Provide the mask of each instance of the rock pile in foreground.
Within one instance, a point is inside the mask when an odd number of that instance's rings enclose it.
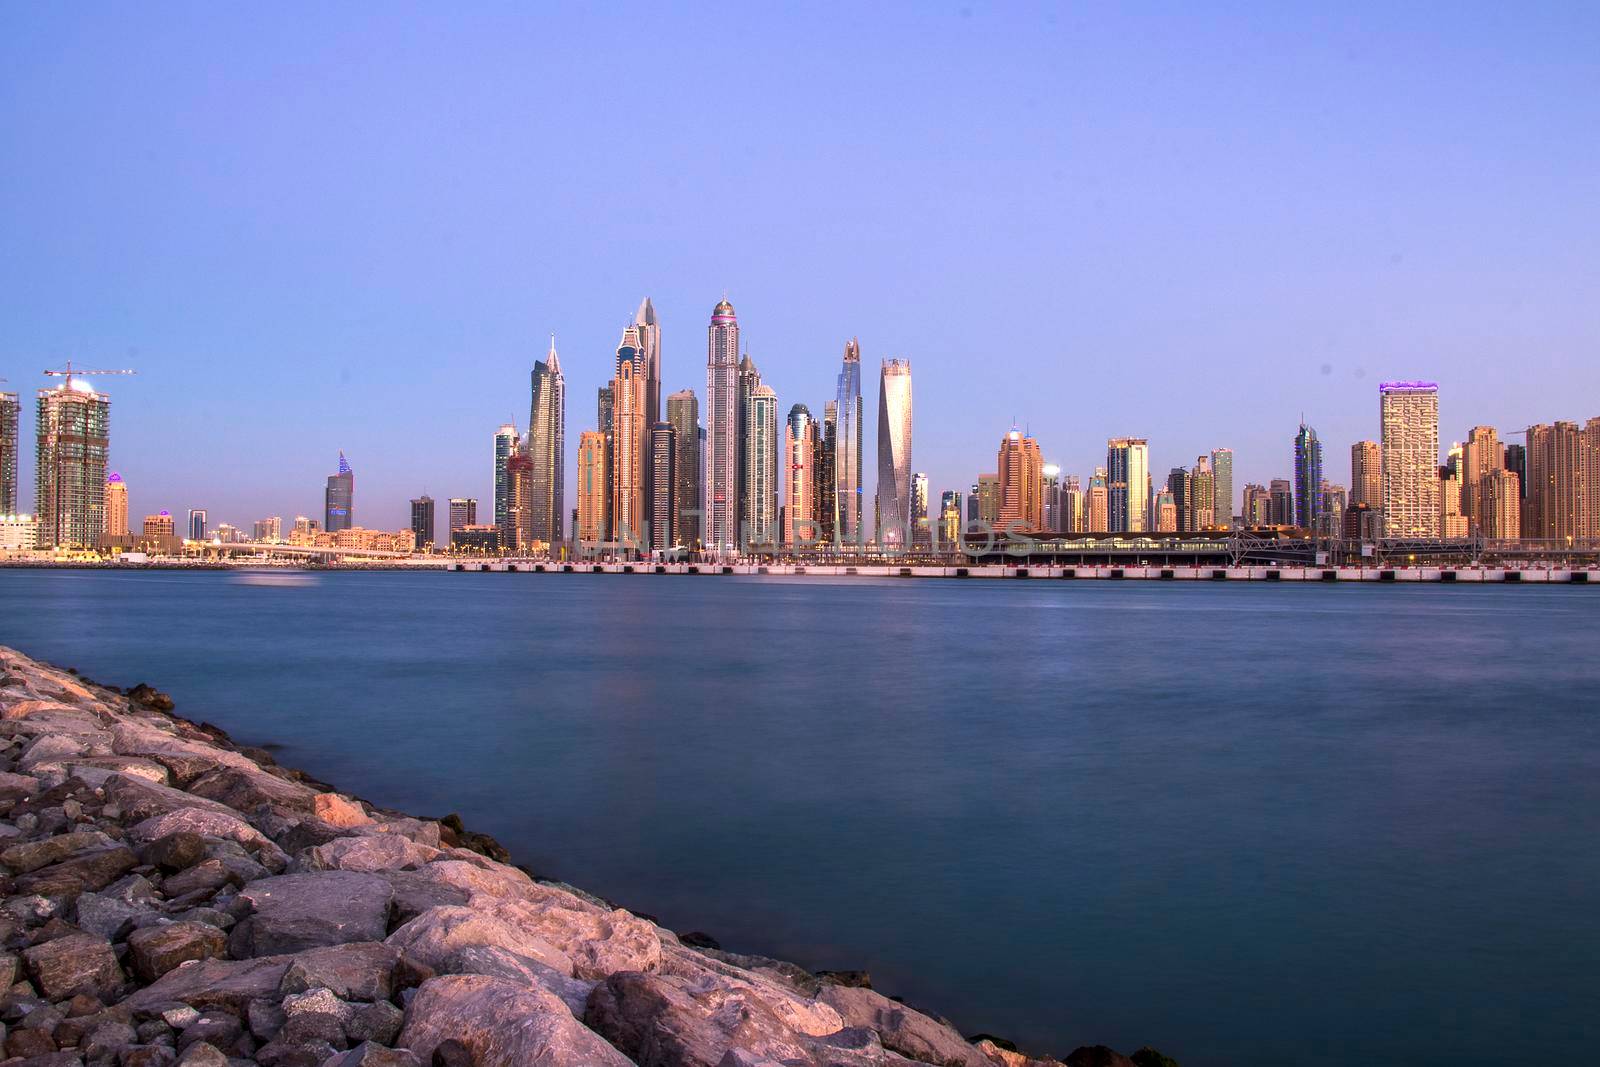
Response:
[[[457,820],[431,821],[375,809],[274,764],[268,753],[234,746],[221,731],[171,716],[171,701],[144,686],[122,694],[0,648],[0,1030],[5,1067],[216,1067],[254,1062],[270,1067],[518,1067],[522,1066],[877,1067],[930,1063],[947,1067],[1019,1067],[1056,1064],[965,1039],[948,1024],[875,993],[861,976],[816,977],[789,963],[687,946],[673,932],[568,887],[538,881],[511,865],[493,840],[464,831]],[[1068,1064],[1130,1064],[1109,1049],[1080,1049]]]

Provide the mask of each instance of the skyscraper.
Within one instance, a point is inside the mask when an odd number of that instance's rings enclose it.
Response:
[[[634,319],[640,343],[640,353],[645,381],[645,415],[652,434],[655,424],[662,421],[661,402],[661,341],[660,328],[652,302],[648,296],[641,303]]]
[[[1001,491],[999,475],[995,473],[986,473],[980,475],[972,490],[972,495],[976,503],[978,521],[992,530],[999,525],[1001,510]]]
[[[814,466],[816,486],[814,495],[819,544],[832,545],[836,539],[837,506],[836,477],[837,433],[837,399],[830,399],[825,403],[822,421],[818,429],[817,456]]]
[[[846,545],[854,545],[865,540],[861,524],[863,493],[862,446],[863,442],[862,421],[863,410],[860,377],[860,347],[857,338],[846,343],[841,369],[837,378],[835,401],[836,422],[834,459],[837,538]]]
[[[680,543],[675,523],[676,515],[675,507],[677,443],[674,428],[669,422],[657,422],[650,429],[650,444],[651,496],[649,510],[649,550],[658,553],[667,552]]]
[[[941,547],[947,550],[954,547],[959,543],[962,534],[963,516],[962,495],[959,491],[946,490],[941,495],[939,523]]]
[[[335,533],[352,527],[355,523],[353,512],[353,472],[344,455],[340,450],[337,472],[326,478],[324,531]]]
[[[739,326],[733,306],[725,298],[714,307],[708,332],[705,473],[705,538],[708,549],[717,552],[727,552],[737,547],[739,487],[737,481],[739,460],[738,419]]]
[[[1351,448],[1351,476],[1350,505],[1365,505],[1372,508],[1382,508],[1383,488],[1380,445],[1374,441],[1358,441]]]
[[[1108,441],[1107,479],[1110,532],[1145,532],[1150,516],[1148,449],[1148,440],[1137,438],[1113,438]]]
[[[1061,509],[1060,532],[1069,535],[1084,533],[1087,518],[1086,498],[1078,475],[1066,475],[1061,491]]]
[[[580,434],[577,461],[577,536],[580,541],[592,545],[610,541],[610,524],[609,519],[610,499],[608,474],[610,463],[607,434],[600,431],[585,431]]]
[[[913,546],[920,548],[930,547],[931,541],[931,529],[929,523],[929,478],[925,472],[914,472],[911,479],[911,487],[909,521],[910,527],[910,541]]]
[[[107,477],[105,492],[106,520],[106,535],[112,537],[125,537],[130,535],[127,486],[120,474],[114,472]],[[6,510],[0,506],[0,514]]]
[[[450,498],[448,504],[449,510],[448,521],[451,535],[465,526],[477,525],[477,498]]]
[[[190,541],[205,541],[207,537],[208,515],[207,510],[202,508],[193,508],[188,511],[188,529],[187,536]]]
[[[1041,469],[1041,513],[1042,517],[1041,532],[1056,534],[1061,532],[1061,498],[1060,467],[1055,464],[1044,464]]]
[[[265,543],[275,543],[282,540],[282,516],[272,516],[255,521],[253,525],[252,540]]]
[[[745,479],[744,510],[740,518],[747,545],[775,545],[781,534],[778,524],[778,440],[777,397],[770,387],[759,382],[748,389],[742,423]]]
[[[1314,429],[1306,425],[1302,420],[1294,440],[1294,480],[1295,506],[1294,525],[1309,531],[1315,530],[1321,510],[1321,487],[1323,480],[1322,447]]]
[[[1296,524],[1294,488],[1289,479],[1271,479],[1269,485],[1268,496],[1269,504],[1268,523],[1275,526],[1292,526]]]
[[[911,366],[909,360],[891,359],[882,361],[880,369],[878,427],[878,463],[875,514],[875,523],[879,545],[903,549],[909,538],[912,447],[912,387]]]
[[[531,375],[531,405],[526,449],[531,462],[531,533],[533,538],[554,545],[562,541],[565,510],[564,491],[564,379],[553,334],[546,360],[535,362]]]
[[[1493,471],[1504,469],[1505,451],[1493,426],[1474,426],[1469,431],[1463,453],[1462,492],[1462,509],[1473,532],[1480,532],[1486,525],[1485,505],[1479,490],[1485,478]]]
[[[1456,442],[1449,450],[1447,463],[1439,468],[1440,488],[1440,534],[1446,538],[1461,538],[1467,536],[1469,529],[1469,521],[1462,508],[1464,475],[1464,449]]]
[[[424,550],[431,549],[436,541],[435,506],[433,498],[425,494],[410,501],[411,527],[418,548]]]
[[[815,466],[818,456],[818,427],[806,404],[794,404],[785,422],[783,461],[784,500],[782,540],[787,547],[796,548],[803,542],[811,546],[819,542],[820,532],[816,519],[817,506],[816,491],[818,487]]]
[[[532,550],[533,478],[533,463],[525,448],[519,440],[507,463],[508,498],[506,523],[498,529],[499,546],[502,551],[524,553]]]
[[[650,445],[645,417],[646,385],[642,360],[622,358],[620,347],[617,374],[612,383],[614,403],[611,444],[611,477],[612,485],[611,522],[615,536],[620,540],[644,543],[646,536],[646,470]],[[624,349],[628,344],[630,332],[636,335],[636,327],[630,326],[624,334]]]
[[[1517,538],[1521,536],[1521,490],[1518,475],[1512,471],[1501,468],[1491,470],[1480,478],[1476,489],[1481,525],[1477,532],[1487,538]]]
[[[1163,490],[1157,494],[1155,509],[1156,515],[1155,532],[1169,533],[1178,531],[1178,509],[1170,483],[1168,488]]]
[[[1043,461],[1037,441],[1014,428],[1002,438],[997,455],[998,506],[993,528],[997,533],[1011,530],[1023,533],[1038,533],[1043,527],[1042,475]]]
[[[1189,477],[1190,498],[1184,516],[1186,524],[1182,529],[1192,532],[1198,532],[1220,526],[1226,528],[1218,511],[1217,477],[1211,456],[1200,455]],[[1231,453],[1227,453],[1227,460],[1231,466]]]
[[[1091,477],[1086,496],[1086,532],[1101,533],[1110,532],[1110,514],[1108,473],[1105,467],[1097,467]]]
[[[747,348],[739,364],[736,379],[735,435],[737,444],[735,483],[738,487],[738,513],[743,524],[745,537],[749,534],[748,518],[751,507],[749,497],[749,478],[746,467],[748,456],[745,444],[746,432],[745,418],[748,411],[748,402],[755,389],[761,382],[759,370],[749,354]]]
[[[499,532],[500,545],[508,547],[515,543],[509,539],[511,528],[510,510],[512,494],[510,462],[520,449],[518,432],[513,424],[502,424],[496,431],[494,438],[494,481],[493,524]]]
[[[699,543],[702,525],[699,513],[701,492],[700,434],[698,402],[695,392],[685,388],[667,397],[667,419],[674,431],[676,452],[674,463],[674,527],[677,543],[692,549]]]
[[[1528,428],[1526,441],[1527,482],[1522,510],[1523,537],[1559,541],[1586,536],[1581,526],[1584,476],[1582,431],[1575,422],[1558,421],[1551,425],[1540,424]]]
[[[1592,417],[1585,423],[1580,444],[1582,480],[1583,508],[1580,518],[1578,536],[1586,538],[1600,538],[1600,417]]]
[[[1526,446],[1519,444],[1507,444],[1504,450],[1504,465],[1506,469],[1517,475],[1521,497],[1526,501],[1527,477]]]
[[[1393,381],[1380,384],[1382,503],[1384,537],[1393,538],[1435,538],[1440,535],[1438,417],[1437,383],[1422,381]]]
[[[1214,492],[1213,509],[1215,525],[1223,529],[1231,529],[1234,524],[1233,453],[1231,449],[1219,448],[1211,451],[1211,463],[1214,482]]]
[[[0,392],[0,514],[10,515],[18,512],[18,462],[20,407],[17,394],[9,392]]]
[[[1271,494],[1267,488],[1257,483],[1248,483],[1243,487],[1242,506],[1242,516],[1244,525],[1249,527],[1270,525],[1272,520]]]
[[[37,391],[36,503],[38,548],[97,548],[105,529],[104,497],[109,449],[109,396],[95,391],[80,379],[69,378],[56,388]]]

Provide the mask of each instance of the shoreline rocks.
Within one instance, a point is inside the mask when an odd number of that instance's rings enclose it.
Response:
[[[860,971],[811,974],[792,964],[725,952],[704,933],[680,937],[648,919],[518,869],[494,839],[467,830],[455,816],[431,821],[377,808],[276,763],[265,750],[236,747],[221,729],[175,717],[171,698],[143,683],[123,694],[0,647],[0,1028],[0,1067],[430,1067],[626,1067],[1061,1067],[1056,1059],[1031,1059],[989,1040],[969,1041],[947,1023],[876,993]]]

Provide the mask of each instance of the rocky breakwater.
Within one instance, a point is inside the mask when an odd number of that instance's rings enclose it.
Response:
[[[215,1067],[253,1062],[272,1067],[529,1066],[793,1067],[1019,1067],[1056,1064],[964,1038],[947,1023],[874,992],[861,976],[818,977],[790,964],[687,945],[669,930],[564,885],[539,881],[512,865],[492,840],[464,831],[457,820],[432,821],[378,809],[276,765],[267,753],[234,745],[221,731],[172,716],[170,700],[142,686],[123,694],[0,648],[0,1033],[5,1067]],[[1067,1063],[1129,1063],[1108,1049],[1081,1049]]]

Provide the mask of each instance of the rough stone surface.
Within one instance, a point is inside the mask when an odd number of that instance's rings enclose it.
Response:
[[[54,939],[24,950],[22,954],[30,977],[42,995],[51,1000],[61,1000],[79,993],[99,997],[103,1000],[114,999],[121,991],[126,980],[110,943],[92,934],[78,933]]]
[[[375,875],[345,870],[281,875],[249,883],[238,894],[254,908],[253,913],[236,926],[228,944],[234,956],[262,956],[296,952],[324,945],[364,941],[381,941],[385,936],[393,891],[388,882]]]
[[[523,1067],[532,1063],[557,1067],[631,1067],[628,1059],[590,1030],[578,1023],[558,997],[502,979],[477,975],[439,976],[423,984],[410,1006],[398,1043],[427,1063],[440,1042],[453,1039],[468,1048],[476,1067]]]
[[[389,999],[397,988],[396,973],[401,961],[401,951],[393,946],[375,942],[357,942],[316,948],[296,954],[286,971],[281,987],[282,992],[289,994],[320,988],[328,989],[337,997],[347,1000],[377,1001]]]
[[[323,793],[315,796],[312,800],[312,814],[324,822],[337,827],[346,828],[371,824],[373,820],[360,805],[343,796],[333,793]]]
[[[129,959],[134,973],[145,982],[153,982],[183,963],[196,960],[223,957],[226,947],[226,938],[222,931],[211,925],[197,922],[178,922],[169,924],[149,926],[136,930],[128,937]]]
[[[836,1010],[846,1026],[869,1028],[878,1034],[884,1047],[916,1060],[945,1067],[989,1067],[990,1060],[958,1033],[939,1021],[917,1012],[870,989],[829,984],[823,987],[820,999]]]

